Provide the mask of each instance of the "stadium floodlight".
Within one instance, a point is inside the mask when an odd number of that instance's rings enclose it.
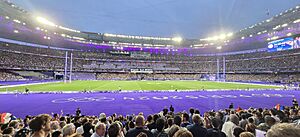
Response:
[[[218,47],[215,48],[218,49],[220,49],[218,50],[222,49],[222,46],[218,46]]]
[[[225,40],[226,36],[227,35],[223,34],[219,36],[219,39],[223,40],[224,38]]]
[[[172,40],[179,43],[184,39],[180,37],[173,37]]]
[[[284,24],[282,24],[281,27],[285,27],[289,25],[286,23]]]
[[[51,22],[48,20],[42,17],[37,17],[37,19],[36,17],[37,21],[43,24],[55,27],[57,27],[57,25],[52,22]]]
[[[17,30],[12,31],[15,33],[19,33],[19,31]]]
[[[211,39],[214,40],[218,40],[220,38],[217,36],[215,36]]]
[[[233,36],[233,33],[231,32],[227,34],[227,37],[229,37]]]

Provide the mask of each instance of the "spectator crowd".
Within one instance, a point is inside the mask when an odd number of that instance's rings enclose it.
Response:
[[[229,108],[224,110],[214,111],[214,110],[202,113],[200,113],[198,109],[190,108],[188,112],[184,111],[180,112],[176,112],[174,107],[171,105],[169,109],[165,108],[159,113],[149,115],[145,118],[142,112],[136,115],[126,115],[126,116],[114,114],[108,116],[104,113],[102,113],[98,116],[90,116],[84,115],[79,108],[76,111],[75,115],[52,114],[52,117],[48,114],[42,114],[35,116],[27,116],[23,119],[19,118],[5,117],[1,117],[0,132],[0,136],[7,137],[27,137],[31,136],[36,137],[251,137],[263,135],[267,137],[300,137],[300,111],[297,103],[292,107],[287,107],[280,109],[253,108],[245,109],[238,107],[237,109],[233,109],[233,104],[231,104]]]

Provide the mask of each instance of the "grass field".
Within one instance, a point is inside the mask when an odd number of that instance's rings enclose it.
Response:
[[[61,82],[57,83],[49,83],[34,85],[20,86],[5,88],[0,87],[0,91],[24,91],[26,87],[31,91],[81,91],[85,90],[90,91],[97,91],[118,90],[121,88],[123,90],[176,90],[174,89],[181,90],[191,90],[214,89],[269,89],[280,88],[276,86],[262,85],[245,84],[233,83],[213,82],[209,81],[74,81],[71,83],[65,83]]]

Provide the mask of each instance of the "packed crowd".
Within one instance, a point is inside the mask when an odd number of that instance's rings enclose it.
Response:
[[[15,80],[19,80],[23,79],[23,77],[15,75],[11,73],[7,72],[1,72],[0,70],[0,81],[8,81]]]
[[[72,51],[73,55],[73,71],[88,72],[110,72],[129,73],[132,68],[147,68],[151,69],[156,73],[216,73],[218,67],[217,59],[219,59],[219,71],[223,73],[223,56],[196,56],[192,57],[188,56],[170,55],[159,55],[153,54],[150,58],[138,59],[123,55],[113,55],[108,53],[80,51]],[[275,73],[288,72],[300,72],[300,54],[298,54],[300,49],[296,49],[294,50],[275,52],[259,52],[244,54],[228,55],[224,56],[226,60],[226,73],[252,73],[254,74],[264,72],[271,72]],[[65,51],[46,48],[31,47],[25,46],[1,43],[0,58],[0,69],[13,69],[36,70],[59,71],[63,71],[65,63]],[[244,78],[247,80],[254,78],[256,81],[260,79],[253,75],[251,78]],[[277,79],[276,77],[270,78],[272,82]],[[146,77],[149,79],[156,79],[150,77]],[[68,65],[70,65],[70,57],[69,61]],[[268,81],[268,79],[262,79]]]
[[[198,109],[190,108],[188,112],[176,112],[174,107],[171,105],[169,109],[165,108],[160,112],[156,114],[150,114],[145,119],[143,113],[128,115],[124,116],[115,114],[108,116],[104,113],[100,113],[99,117],[95,116],[85,116],[78,107],[74,115],[66,114],[54,114],[51,116],[47,114],[43,114],[36,116],[27,116],[23,119],[20,118],[16,119],[13,116],[2,118],[0,126],[0,136],[7,137],[25,137],[29,136],[36,137],[247,137],[262,136],[266,135],[266,137],[300,137],[300,112],[297,101],[294,99],[293,107],[285,107],[281,109],[269,109],[255,108],[243,109],[239,107],[236,110],[231,103],[228,109],[216,111],[211,111],[200,113]]]
[[[237,81],[254,82],[259,82],[282,83],[295,83],[300,82],[300,74],[294,73],[296,74],[290,73],[292,74],[276,74],[270,73],[272,74],[227,74],[226,76],[226,80],[229,81]]]
[[[198,80],[201,78],[201,74],[144,74],[126,73],[97,73],[97,80]]]

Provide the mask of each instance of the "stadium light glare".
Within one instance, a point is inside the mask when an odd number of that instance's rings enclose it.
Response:
[[[245,37],[241,37],[241,39],[245,39]]]
[[[233,33],[231,32],[227,34],[227,37],[229,37],[233,36]]]
[[[179,42],[180,43],[183,39],[180,37],[173,37],[172,40],[176,42]]]
[[[19,33],[19,31],[17,30],[12,31],[15,33]]]
[[[36,17],[37,21],[43,24],[55,27],[57,27],[57,25],[52,22],[51,22],[48,20],[42,17],[37,17],[37,19]]]
[[[218,47],[215,48],[218,49],[220,49],[218,50],[222,49],[222,46],[218,46]]]
[[[281,27],[285,27],[289,25],[286,23],[284,24],[282,24]]]
[[[223,40],[224,38],[225,40],[226,36],[227,35],[223,34],[219,36],[219,39]]]
[[[287,36],[291,36],[293,34],[291,33],[287,33]]]

